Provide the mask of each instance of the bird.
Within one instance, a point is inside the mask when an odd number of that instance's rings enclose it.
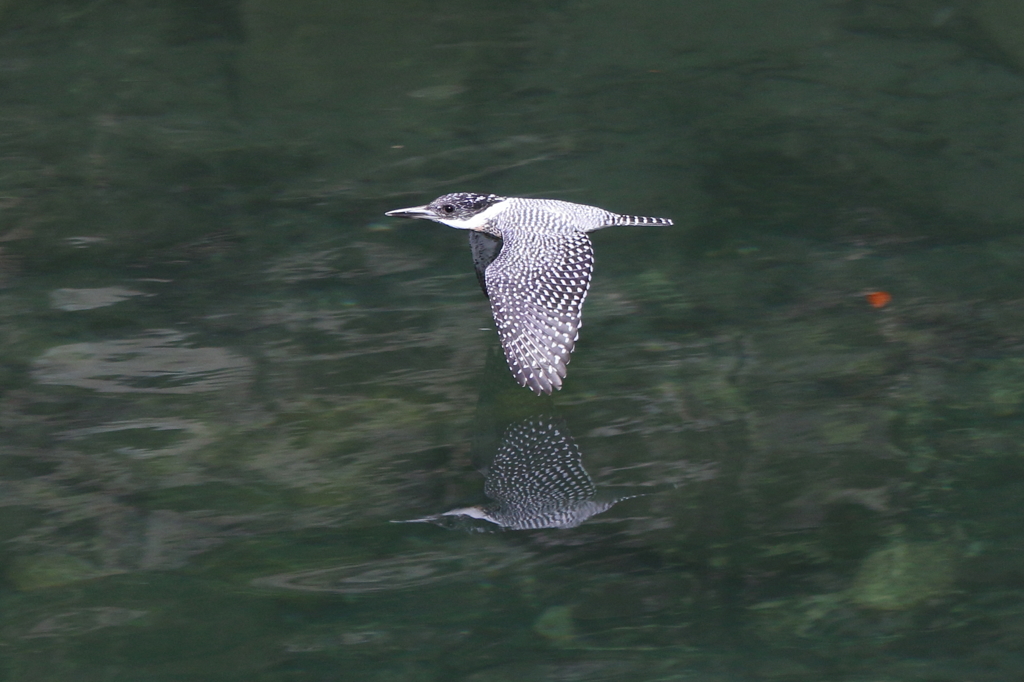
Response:
[[[592,516],[606,511],[620,501],[650,494],[650,490],[638,491],[636,487],[618,486],[597,487],[583,465],[580,450],[563,422],[545,415],[534,415],[508,425],[490,465],[485,468],[484,494],[491,501],[481,504],[458,507],[442,513],[395,523],[433,523],[438,525],[471,528],[472,520],[482,520],[507,530],[527,530],[547,528],[567,529],[577,527]]]
[[[617,214],[594,206],[555,200],[460,192],[446,194],[425,205],[388,211],[386,216],[425,219],[468,231],[476,275],[490,306],[509,369],[520,386],[528,387],[539,396],[562,388],[568,362],[580,333],[582,306],[589,290],[594,261],[593,248],[587,233],[609,226],[672,226],[672,219]]]

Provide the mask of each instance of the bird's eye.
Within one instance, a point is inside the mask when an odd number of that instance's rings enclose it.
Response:
[[[454,212],[455,210],[455,206],[451,204],[446,204],[442,206],[442,210],[446,213],[450,214]]]

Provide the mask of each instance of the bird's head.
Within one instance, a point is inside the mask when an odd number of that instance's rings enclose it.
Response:
[[[404,520],[393,520],[392,523],[428,523],[451,530],[461,530],[469,532],[492,532],[503,527],[486,505],[472,505],[474,506],[456,508],[442,513],[419,518]]]
[[[459,229],[483,230],[488,222],[500,208],[507,198],[492,194],[462,193],[449,193],[438,198],[426,205],[389,211],[385,215],[392,217],[400,217],[428,219]]]

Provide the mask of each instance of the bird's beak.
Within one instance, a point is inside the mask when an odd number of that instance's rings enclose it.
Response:
[[[428,204],[423,206],[421,206],[394,210],[386,212],[385,215],[391,217],[417,218],[424,219],[430,219],[434,217],[433,212],[429,210]]]

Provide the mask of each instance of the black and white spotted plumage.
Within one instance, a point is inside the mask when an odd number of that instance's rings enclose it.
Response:
[[[548,199],[531,199],[467,193],[447,194],[424,206],[392,211],[386,215],[429,219],[460,229],[471,230],[470,243],[477,275],[490,303],[508,365],[519,384],[530,388],[539,395],[561,388],[582,321],[582,307],[589,289],[594,260],[588,232],[614,225],[672,225],[669,219],[614,214],[596,207]]]
[[[591,242],[586,233],[554,234],[508,231],[500,254],[486,270],[485,282],[499,336],[509,366],[518,383],[529,387],[539,394],[561,388],[569,359],[579,335],[583,304],[589,289],[594,260]]]

